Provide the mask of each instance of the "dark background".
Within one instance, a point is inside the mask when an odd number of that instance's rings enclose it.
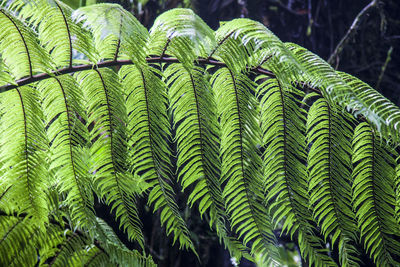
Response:
[[[214,30],[218,28],[220,21],[225,21],[240,17],[247,17],[261,22],[279,37],[282,41],[293,42],[305,47],[326,60],[332,56],[337,46],[345,36],[341,52],[336,54],[329,62],[336,69],[347,72],[358,77],[379,91],[397,105],[400,104],[400,0],[377,1],[365,0],[264,0],[175,0],[164,1],[154,0],[132,1],[128,0],[113,1],[101,1],[118,3],[131,12],[149,29],[152,25],[155,18],[161,13],[169,9],[177,7],[190,7]],[[147,245],[146,249],[160,266],[232,266],[228,253],[219,244],[217,239],[206,222],[200,220],[195,208],[182,210],[189,227],[193,232],[193,239],[197,245],[201,262],[197,261],[195,256],[189,252],[180,251],[177,245],[171,248],[172,240],[165,235],[165,231],[160,226],[159,217],[152,214],[152,209],[146,205],[145,199],[139,203],[144,224]],[[107,214],[107,207],[99,203],[97,209],[98,215],[105,218],[113,227],[124,242],[131,248],[135,248],[134,244],[129,243],[124,237],[123,233],[119,232],[117,224]],[[286,236],[281,236],[279,240],[288,257],[288,265],[293,266],[293,256],[297,255],[296,247]],[[364,254],[363,259],[365,266],[371,266],[371,260]],[[185,207],[185,196],[181,193],[180,198],[181,207]],[[96,0],[80,1],[80,5],[90,4]],[[251,262],[242,261],[241,266],[254,266]],[[338,251],[334,250],[332,257],[337,258]],[[354,22],[356,27],[349,31]],[[176,188],[175,192],[179,192],[181,188]]]

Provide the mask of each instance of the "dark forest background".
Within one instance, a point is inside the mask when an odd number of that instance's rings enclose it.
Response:
[[[218,29],[220,21],[225,21],[240,17],[246,17],[262,22],[283,41],[296,43],[307,48],[329,62],[335,69],[352,74],[371,85],[397,105],[400,106],[400,0],[394,0],[283,0],[170,0],[166,1],[152,0],[64,0],[74,8],[85,5],[102,2],[118,3],[135,15],[144,26],[150,28],[158,15],[171,8],[180,7],[192,8],[213,30]],[[152,210],[143,199],[139,205],[144,224],[146,238],[147,252],[152,254],[155,261],[161,266],[233,266],[228,254],[211,232],[207,223],[200,220],[198,214],[191,215],[196,209],[186,209],[182,211],[189,227],[193,232],[193,239],[197,245],[201,262],[190,252],[180,251],[176,245],[172,247],[172,239],[167,237],[164,230],[160,226],[159,217],[152,214]],[[280,236],[279,240],[286,255],[288,266],[295,266],[295,260],[298,254],[295,244],[291,243],[288,237]],[[113,219],[107,217],[108,207],[99,203],[96,210],[99,216],[107,220],[128,247],[135,249],[135,245],[126,240]],[[365,254],[363,260],[366,266],[374,266]],[[186,196],[181,194],[179,200],[183,208],[186,200]],[[242,261],[241,266],[255,266],[252,262]],[[332,257],[337,257],[337,252]],[[177,187],[176,192],[181,190]]]

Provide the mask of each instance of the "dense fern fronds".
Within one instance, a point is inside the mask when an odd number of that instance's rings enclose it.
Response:
[[[130,134],[129,139],[130,155],[134,173],[141,176],[149,185],[151,190],[148,197],[150,204],[154,204],[154,210],[162,209],[161,216],[161,223],[165,224],[168,234],[174,232],[174,242],[178,239],[181,247],[194,249],[186,224],[180,214],[179,209],[174,199],[174,193],[171,183],[171,167],[170,160],[171,152],[166,140],[171,132],[166,110],[167,101],[166,94],[166,86],[155,71],[146,67],[140,68],[132,66],[124,66],[120,71],[120,77],[123,81],[128,109],[128,123],[127,128]]]
[[[96,62],[100,60],[116,60],[120,57],[126,57],[137,63],[139,62],[143,63],[145,54],[144,50],[148,35],[147,30],[137,20],[131,13],[123,9],[121,6],[113,4],[99,4],[99,5],[83,7],[77,10],[73,13],[74,21],[79,22],[83,22],[83,27],[89,29],[93,34],[95,47],[100,55]]]
[[[400,142],[399,135],[400,109],[393,104],[365,83],[354,77],[348,74],[337,72],[326,62],[316,55],[305,49],[295,44],[289,43],[286,45],[292,50],[294,54],[306,71],[303,75],[304,82],[311,84],[312,86],[320,88],[322,93],[326,99],[333,103],[337,102],[343,107],[357,115],[362,114],[375,128],[384,138],[397,144]]]
[[[77,77],[87,100],[88,125],[93,125],[90,131],[90,138],[92,144],[90,148],[91,158],[91,166],[90,171],[93,175],[94,181],[95,191],[107,204],[111,206],[120,222],[122,227],[128,234],[129,238],[136,241],[143,247],[143,238],[141,230],[141,223],[138,217],[137,210],[134,199],[142,190],[141,186],[136,177],[127,171],[126,161],[127,155],[126,133],[125,128],[127,117],[122,92],[122,87],[119,83],[117,74],[109,69],[81,72]]]
[[[304,93],[294,88],[291,93],[284,91],[278,80],[261,76],[257,78],[263,80],[257,88],[257,94],[260,99],[261,115],[262,143],[265,147],[264,158],[264,185],[266,197],[273,221],[277,224],[283,221],[282,231],[287,232],[293,237],[297,231],[301,253],[304,257],[308,259],[310,263],[319,266],[333,266],[337,265],[327,256],[327,250],[322,245],[322,240],[315,234],[316,230],[313,224],[308,206],[309,199],[307,189],[306,170],[305,163],[306,159],[305,148],[305,121],[304,110],[300,107],[299,99],[303,99]]]
[[[359,266],[358,251],[354,245],[358,242],[358,236],[356,223],[354,219],[355,215],[352,210],[351,177],[351,141],[353,130],[351,126],[344,115],[332,109],[327,101],[321,98],[313,103],[308,113],[307,122],[307,142],[310,149],[308,155],[307,164],[308,162],[310,203],[313,207],[313,216],[315,220],[320,226],[326,241],[331,237],[332,243],[339,246],[339,254],[341,266]]]
[[[400,264],[394,257],[400,250],[400,243],[397,239],[399,235],[399,226],[396,222],[394,213],[395,197],[393,187],[395,175],[394,164],[394,160],[390,152],[384,149],[380,140],[374,135],[373,130],[367,123],[360,123],[354,131],[353,146],[353,156],[352,160],[354,165],[353,176],[354,181],[353,188],[353,203],[356,213],[361,234],[362,241],[366,251],[370,254],[377,266],[395,266]]]
[[[125,265],[154,266],[154,261],[145,255],[153,249],[147,245],[148,227],[143,227],[139,212],[147,215],[149,206],[137,207],[137,197],[145,197],[175,244],[194,252],[201,245],[189,229],[181,213],[180,199],[187,199],[186,211],[194,206],[236,260],[244,256],[265,265],[281,265],[278,245],[284,237],[296,244],[304,263],[314,266],[356,266],[372,262],[379,266],[400,265],[400,204],[399,109],[366,84],[347,74],[335,71],[319,57],[294,44],[285,44],[260,23],[245,18],[227,22],[214,32],[191,9],[173,9],[158,17],[149,33],[129,12],[114,4],[93,5],[74,11],[59,0],[2,0],[0,9],[0,265],[107,266]],[[96,216],[98,204],[95,199],[109,207],[118,224],[111,226]],[[124,242],[117,237],[125,233],[129,239]],[[141,251],[131,250],[127,247],[140,247]]]
[[[170,55],[176,57],[180,62],[186,66],[191,66],[197,58],[201,57],[204,58],[211,53],[211,50],[215,47],[216,43],[213,31],[211,29],[204,21],[191,10],[187,9],[173,9],[162,14],[156,19],[153,26],[150,30],[150,38],[148,43],[149,49],[148,54],[161,56]]]
[[[257,109],[256,100],[251,93],[254,89],[254,83],[244,75],[235,75],[228,68],[221,68],[212,76],[212,83],[216,96],[221,128],[221,156],[222,160],[221,173],[221,182],[224,186],[223,195],[227,211],[230,216],[231,225],[245,244],[252,243],[252,252],[263,255],[267,259],[275,260],[279,258],[274,247],[276,240],[269,221],[265,219],[267,212],[262,203],[263,195],[262,189],[261,158],[256,145],[260,143],[260,133],[257,123]]]
[[[73,22],[71,16],[73,10],[69,6],[58,0],[33,0],[28,3],[24,0],[14,0],[10,8],[17,11],[19,16],[25,19],[29,19],[29,23],[35,28],[38,33],[40,41],[54,62],[56,67],[72,66],[74,53],[79,52],[96,62],[96,54],[87,31],[83,30],[80,25]]]
[[[177,162],[178,172],[178,178],[181,182],[183,191],[192,185],[193,187],[188,199],[188,203],[191,207],[195,202],[199,202],[198,206],[201,217],[208,209],[210,218],[210,226],[215,227],[218,235],[224,242],[227,246],[230,252],[239,260],[242,253],[243,247],[229,237],[225,223],[226,217],[220,181],[221,163],[218,157],[219,149],[219,127],[216,115],[216,105],[210,85],[204,76],[205,70],[197,67],[189,71],[181,64],[173,64],[166,69],[165,73],[168,79],[170,106],[173,112],[174,123],[176,131],[176,137],[178,148],[178,158]]]
[[[0,145],[1,149],[0,153],[2,169],[2,178],[0,182],[1,187],[13,186],[7,191],[7,196],[12,202],[9,204],[15,204],[20,213],[27,213],[35,219],[40,225],[47,221],[48,208],[45,191],[47,186],[47,165],[45,160],[47,148],[47,139],[44,132],[44,127],[37,95],[33,88],[29,86],[25,86],[15,90],[1,94],[0,102],[1,108],[1,141]]]
[[[0,51],[2,58],[15,78],[21,78],[27,76],[31,76],[39,72],[47,72],[51,67],[51,62],[47,53],[40,45],[32,29],[27,26],[10,12],[0,7],[0,25],[2,25],[0,35]]]
[[[82,95],[77,83],[70,75],[65,75],[39,82],[37,87],[41,94],[43,108],[47,126],[47,134],[50,144],[51,163],[50,168],[55,174],[55,178],[59,184],[60,192],[67,195],[65,201],[67,206],[71,208],[70,215],[73,223],[81,227],[89,228],[94,226],[93,223],[94,218],[93,203],[92,182],[90,179],[88,162],[86,162],[89,140],[89,133],[82,121],[87,121],[86,115],[84,111]]]
[[[369,122],[373,125],[376,130],[376,133],[386,138],[388,142],[398,144],[400,139],[400,109],[366,83],[346,73],[341,72],[337,72],[340,77],[349,85],[357,96],[357,97],[364,105],[351,105],[350,108],[353,108],[356,112],[356,114],[361,114],[368,119]]]

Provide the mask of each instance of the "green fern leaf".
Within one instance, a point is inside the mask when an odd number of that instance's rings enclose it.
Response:
[[[200,57],[206,58],[216,44],[214,34],[213,32],[205,22],[190,9],[182,9],[178,8],[166,12],[162,14],[155,20],[154,24],[150,30],[150,38],[148,44],[149,48],[148,54],[154,55],[158,55],[162,57],[166,55],[171,55],[175,57],[183,64],[187,67],[191,67],[196,59]]]
[[[368,124],[363,122],[357,126],[354,132],[353,145],[353,165],[354,163],[353,176],[354,181],[353,188],[353,207],[356,212],[362,240],[365,248],[371,257],[378,266],[395,266],[400,264],[392,257],[400,251],[400,242],[395,239],[399,234],[399,227],[395,220],[394,210],[395,200],[395,196],[393,188],[395,173],[393,166],[395,161],[390,154],[382,147],[379,140],[375,137],[372,129]]]
[[[18,79],[27,76],[32,76],[38,72],[47,72],[51,67],[51,62],[47,53],[39,44],[37,39],[32,29],[29,28],[16,18],[8,11],[0,7],[0,53],[5,63],[8,67],[14,77]]]
[[[263,80],[257,90],[257,94],[261,101],[261,126],[263,137],[262,141],[265,146],[264,161],[264,184],[267,202],[273,219],[276,224],[283,222],[282,231],[289,232],[292,238],[297,231],[301,255],[317,266],[337,266],[327,254],[327,249],[322,246],[322,240],[315,235],[316,229],[311,223],[312,220],[308,205],[309,200],[307,191],[306,168],[304,164],[306,160],[305,147],[305,138],[304,111],[299,106],[299,99],[304,98],[304,93],[294,88],[291,89],[291,93],[284,91],[277,79],[260,76],[257,78]]]
[[[88,147],[89,134],[87,129],[81,120],[87,121],[86,115],[83,108],[82,93],[73,77],[68,75],[64,75],[39,82],[37,88],[41,93],[44,112],[46,119],[48,140],[50,140],[50,144],[51,161],[50,170],[54,172],[60,187],[60,192],[67,195],[65,202],[71,209],[71,220],[78,226],[90,229],[93,225],[94,218],[93,199],[88,163],[84,160],[86,157],[85,153]]]
[[[43,46],[50,54],[52,59],[55,63],[56,67],[72,67],[74,59],[74,54],[76,51],[88,57],[92,62],[96,62],[97,57],[92,44],[90,36],[87,31],[83,30],[81,26],[73,22],[71,18],[72,10],[69,6],[58,0],[33,0],[26,4],[26,0],[14,0],[10,7],[12,9],[18,11],[20,18],[25,19],[38,31],[38,37]]]
[[[79,22],[84,21],[84,27],[89,29],[93,33],[95,46],[100,56],[98,60],[117,60],[119,57],[132,59],[131,60],[136,63],[144,63],[146,42],[148,38],[148,33],[144,26],[140,24],[136,18],[129,12],[123,9],[121,6],[113,4],[100,4],[79,8],[72,15],[75,21]]]
[[[279,257],[275,246],[276,240],[269,222],[266,218],[266,210],[262,203],[263,194],[261,190],[261,159],[257,147],[260,142],[260,134],[256,119],[256,105],[255,98],[251,94],[254,84],[244,75],[235,76],[228,68],[221,68],[212,76],[212,83],[216,96],[221,126],[221,155],[222,159],[221,178],[221,183],[225,185],[223,192],[227,212],[230,216],[232,226],[246,245],[251,244],[253,254],[260,254],[264,257],[273,261],[279,261]]]
[[[369,123],[373,125],[377,133],[385,138],[387,142],[391,142],[395,144],[400,144],[400,108],[395,105],[367,84],[357,78],[342,72],[337,72],[339,76],[343,78],[346,83],[352,90],[357,97],[359,102],[349,105],[349,108],[355,112],[355,115],[362,114],[367,119]]]
[[[25,86],[2,94],[0,99],[1,119],[1,148],[0,157],[2,164],[3,184],[8,185],[12,185],[7,193],[9,198],[15,202],[19,208],[19,212],[26,213],[37,221],[41,225],[47,221],[48,208],[45,191],[47,186],[46,156],[47,148],[47,139],[45,135],[44,130],[39,102],[34,90],[30,86]]]
[[[226,217],[224,209],[224,203],[219,179],[221,164],[218,157],[219,151],[219,127],[216,115],[216,104],[211,91],[210,85],[204,77],[204,70],[200,68],[195,68],[190,71],[186,70],[182,64],[173,64],[167,68],[164,72],[168,80],[169,94],[171,103],[170,107],[173,112],[174,123],[176,131],[176,136],[178,148],[178,157],[177,161],[178,173],[178,178],[181,182],[183,191],[192,185],[193,187],[188,199],[188,203],[191,207],[195,202],[199,202],[199,210],[201,217],[208,209],[210,217],[210,226],[215,227],[218,235],[224,242],[233,256],[239,260],[244,249],[243,247],[229,237],[225,224]]]
[[[221,26],[215,33],[218,44],[211,53],[208,58],[213,57],[227,64],[227,67],[236,73],[239,73],[247,68],[261,65],[270,58],[272,57],[276,58],[279,62],[285,62],[286,70],[288,72],[299,71],[300,66],[296,61],[291,52],[285,47],[284,43],[277,38],[274,34],[261,23],[247,19],[240,18],[230,21]],[[252,57],[248,55],[257,55],[257,57]]]
[[[120,76],[123,80],[123,85],[125,89],[127,107],[128,121],[127,129],[130,134],[128,144],[131,149],[130,158],[134,173],[142,177],[149,185],[151,189],[148,198],[149,203],[154,205],[154,211],[161,209],[161,223],[166,225],[167,234],[174,233],[174,241],[179,240],[180,246],[186,248],[194,249],[186,224],[179,212],[179,209],[174,198],[175,194],[172,187],[170,178],[171,174],[170,157],[171,153],[166,140],[170,135],[170,127],[166,109],[167,101],[165,84],[161,81],[157,73],[151,69],[146,67],[138,68],[134,66],[123,66],[119,72]]]
[[[351,199],[351,145],[352,127],[348,124],[347,119],[343,114],[336,113],[323,98],[319,98],[311,107],[308,113],[307,124],[307,139],[310,149],[307,160],[309,175],[309,181],[310,203],[314,209],[313,219],[320,225],[325,240],[329,240],[332,235],[332,244],[339,244],[339,251],[343,251],[339,254],[341,266],[359,266],[359,253],[354,245],[358,242],[357,226],[354,219],[355,215],[352,210]]]
[[[141,231],[141,225],[135,204],[135,196],[141,193],[142,187],[137,178],[127,171],[126,161],[127,157],[127,149],[125,128],[127,117],[121,88],[116,73],[109,69],[103,69],[101,70],[94,70],[78,73],[77,79],[83,91],[87,101],[88,125],[92,125],[90,136],[92,144],[90,149],[92,162],[91,171],[94,177],[95,192],[111,206],[120,222],[121,227],[127,232],[129,238],[136,241],[143,247],[143,235]]]

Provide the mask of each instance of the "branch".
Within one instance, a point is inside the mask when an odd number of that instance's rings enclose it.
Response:
[[[327,62],[332,65],[337,59],[345,46],[356,31],[359,25],[364,14],[366,14],[369,10],[370,9],[378,5],[378,0],[372,0],[369,4],[362,9],[356,17],[353,22],[349,29],[343,38],[341,39],[339,43],[336,47],[334,51],[330,56]]]
[[[42,73],[34,75],[30,77],[20,79],[16,81],[16,84],[8,84],[0,87],[0,93],[25,85],[47,79],[51,77],[58,76],[65,74],[73,73],[86,70],[103,68],[106,67],[118,66],[134,64],[131,60],[114,60],[112,61],[106,61],[98,63],[94,65],[93,64],[79,65],[70,67],[62,68],[56,70],[48,73]],[[179,60],[177,58],[163,57],[149,57],[145,59],[149,63],[179,63]],[[197,60],[197,64],[202,65],[210,65],[226,67],[225,63],[216,60],[199,58]],[[271,77],[276,77],[271,71],[258,67],[256,68],[248,68],[249,71],[254,71],[258,73],[265,74]]]

